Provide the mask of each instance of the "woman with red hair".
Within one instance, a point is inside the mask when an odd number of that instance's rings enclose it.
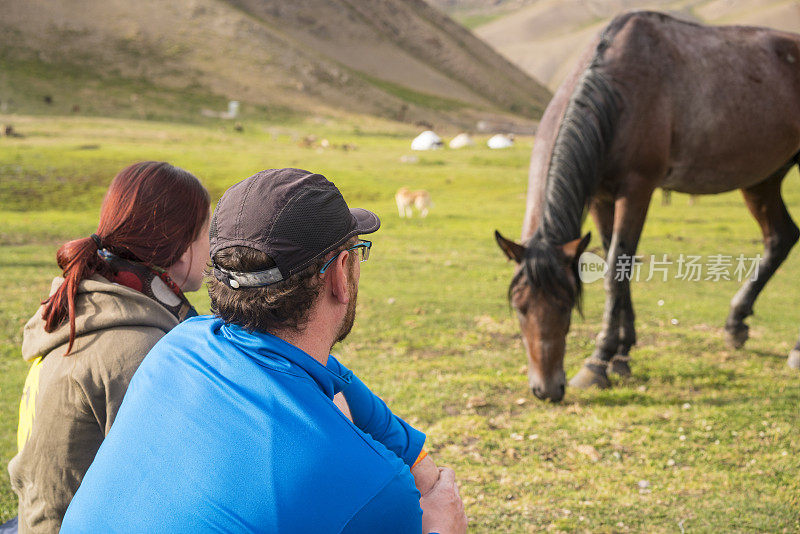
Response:
[[[200,289],[209,253],[208,231],[210,200],[208,192],[193,174],[163,162],[141,162],[123,169],[113,180],[103,202],[96,234],[64,244],[57,252],[57,264],[64,274],[53,281],[51,293],[24,328],[22,356],[33,363],[26,381],[20,408],[17,454],[8,465],[12,486],[19,497],[19,532],[57,532],[68,505],[113,422],[134,371],[155,343],[178,323],[196,313],[183,293]]]

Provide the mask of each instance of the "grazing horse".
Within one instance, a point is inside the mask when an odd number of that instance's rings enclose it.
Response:
[[[581,226],[587,208],[599,231],[610,268],[605,278],[606,298],[603,321],[594,352],[570,383],[571,387],[610,386],[607,370],[629,376],[629,350],[636,340],[630,285],[634,257],[654,189],[659,188],[697,195],[741,189],[747,206],[762,229],[765,250],[754,280],[748,280],[733,298],[725,327],[728,343],[741,348],[749,334],[744,319],[752,314],[754,300],[800,236],[781,198],[781,183],[788,170],[798,162],[800,147],[800,36],[763,28],[735,26],[710,27],[678,20],[659,12],[628,12],[613,19],[584,54],[579,66],[556,92],[541,121],[531,160],[526,212],[520,244],[495,234],[499,247],[518,264],[508,294],[518,317],[528,358],[529,385],[536,397],[559,401],[564,395],[565,379],[563,360],[572,311],[582,295],[577,261],[589,242],[589,234],[581,238]]]

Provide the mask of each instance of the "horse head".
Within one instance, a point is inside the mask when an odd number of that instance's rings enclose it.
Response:
[[[563,364],[565,352],[566,338],[570,326],[572,309],[580,303],[581,285],[578,273],[578,262],[590,239],[590,234],[563,244],[555,245],[535,235],[525,246],[509,240],[496,231],[495,238],[506,256],[516,262],[517,267],[508,292],[509,302],[517,314],[528,359],[528,382],[533,393],[537,398],[559,401],[564,397],[566,378]]]

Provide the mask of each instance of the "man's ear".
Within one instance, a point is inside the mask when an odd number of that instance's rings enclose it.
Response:
[[[563,252],[567,260],[570,264],[578,260],[581,254],[586,250],[591,238],[591,234],[589,231],[585,236],[566,243],[561,246]]]
[[[336,258],[333,263],[328,269],[325,274],[330,273],[331,289],[334,296],[340,303],[344,304],[348,303],[350,298],[349,291],[349,278],[352,274],[348,267],[350,251],[342,251]]]
[[[495,238],[499,246],[508,258],[513,260],[517,263],[521,262],[524,256],[524,247],[522,245],[507,239],[500,234],[499,231],[495,230]]]

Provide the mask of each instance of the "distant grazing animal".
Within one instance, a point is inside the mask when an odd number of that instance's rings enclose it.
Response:
[[[671,191],[668,189],[662,189],[662,197],[661,206],[667,206],[671,205]],[[690,195],[688,205],[693,206],[696,204],[698,195]]]
[[[317,141],[317,135],[305,135],[300,141],[297,145],[303,148],[312,148]]]
[[[399,189],[395,197],[400,218],[407,217],[411,218],[413,213],[412,207],[416,207],[420,214],[420,217],[425,218],[432,204],[430,194],[425,190],[418,190],[412,191],[404,187]]]
[[[630,374],[629,352],[636,340],[630,285],[633,261],[651,197],[656,187],[691,194],[714,194],[741,188],[747,206],[762,229],[765,249],[754,279],[746,281],[733,298],[725,327],[728,343],[740,348],[749,336],[744,319],[752,314],[756,298],[800,236],[781,198],[781,183],[789,169],[800,161],[800,35],[762,28],[735,26],[707,27],[653,12],[630,12],[616,17],[584,54],[580,64],[556,92],[541,121],[531,160],[527,205],[520,245],[495,233],[501,249],[518,264],[509,289],[509,299],[518,316],[528,358],[528,382],[536,397],[559,401],[565,390],[564,356],[572,309],[580,301],[579,257],[589,243],[589,235],[581,236],[581,227],[587,207],[598,227],[610,268],[605,280],[606,296],[603,324],[594,352],[570,383],[571,387],[610,386],[607,369],[622,376]]]
[[[10,137],[23,137],[23,135],[16,131],[13,125],[5,125],[4,130],[5,136]]]

